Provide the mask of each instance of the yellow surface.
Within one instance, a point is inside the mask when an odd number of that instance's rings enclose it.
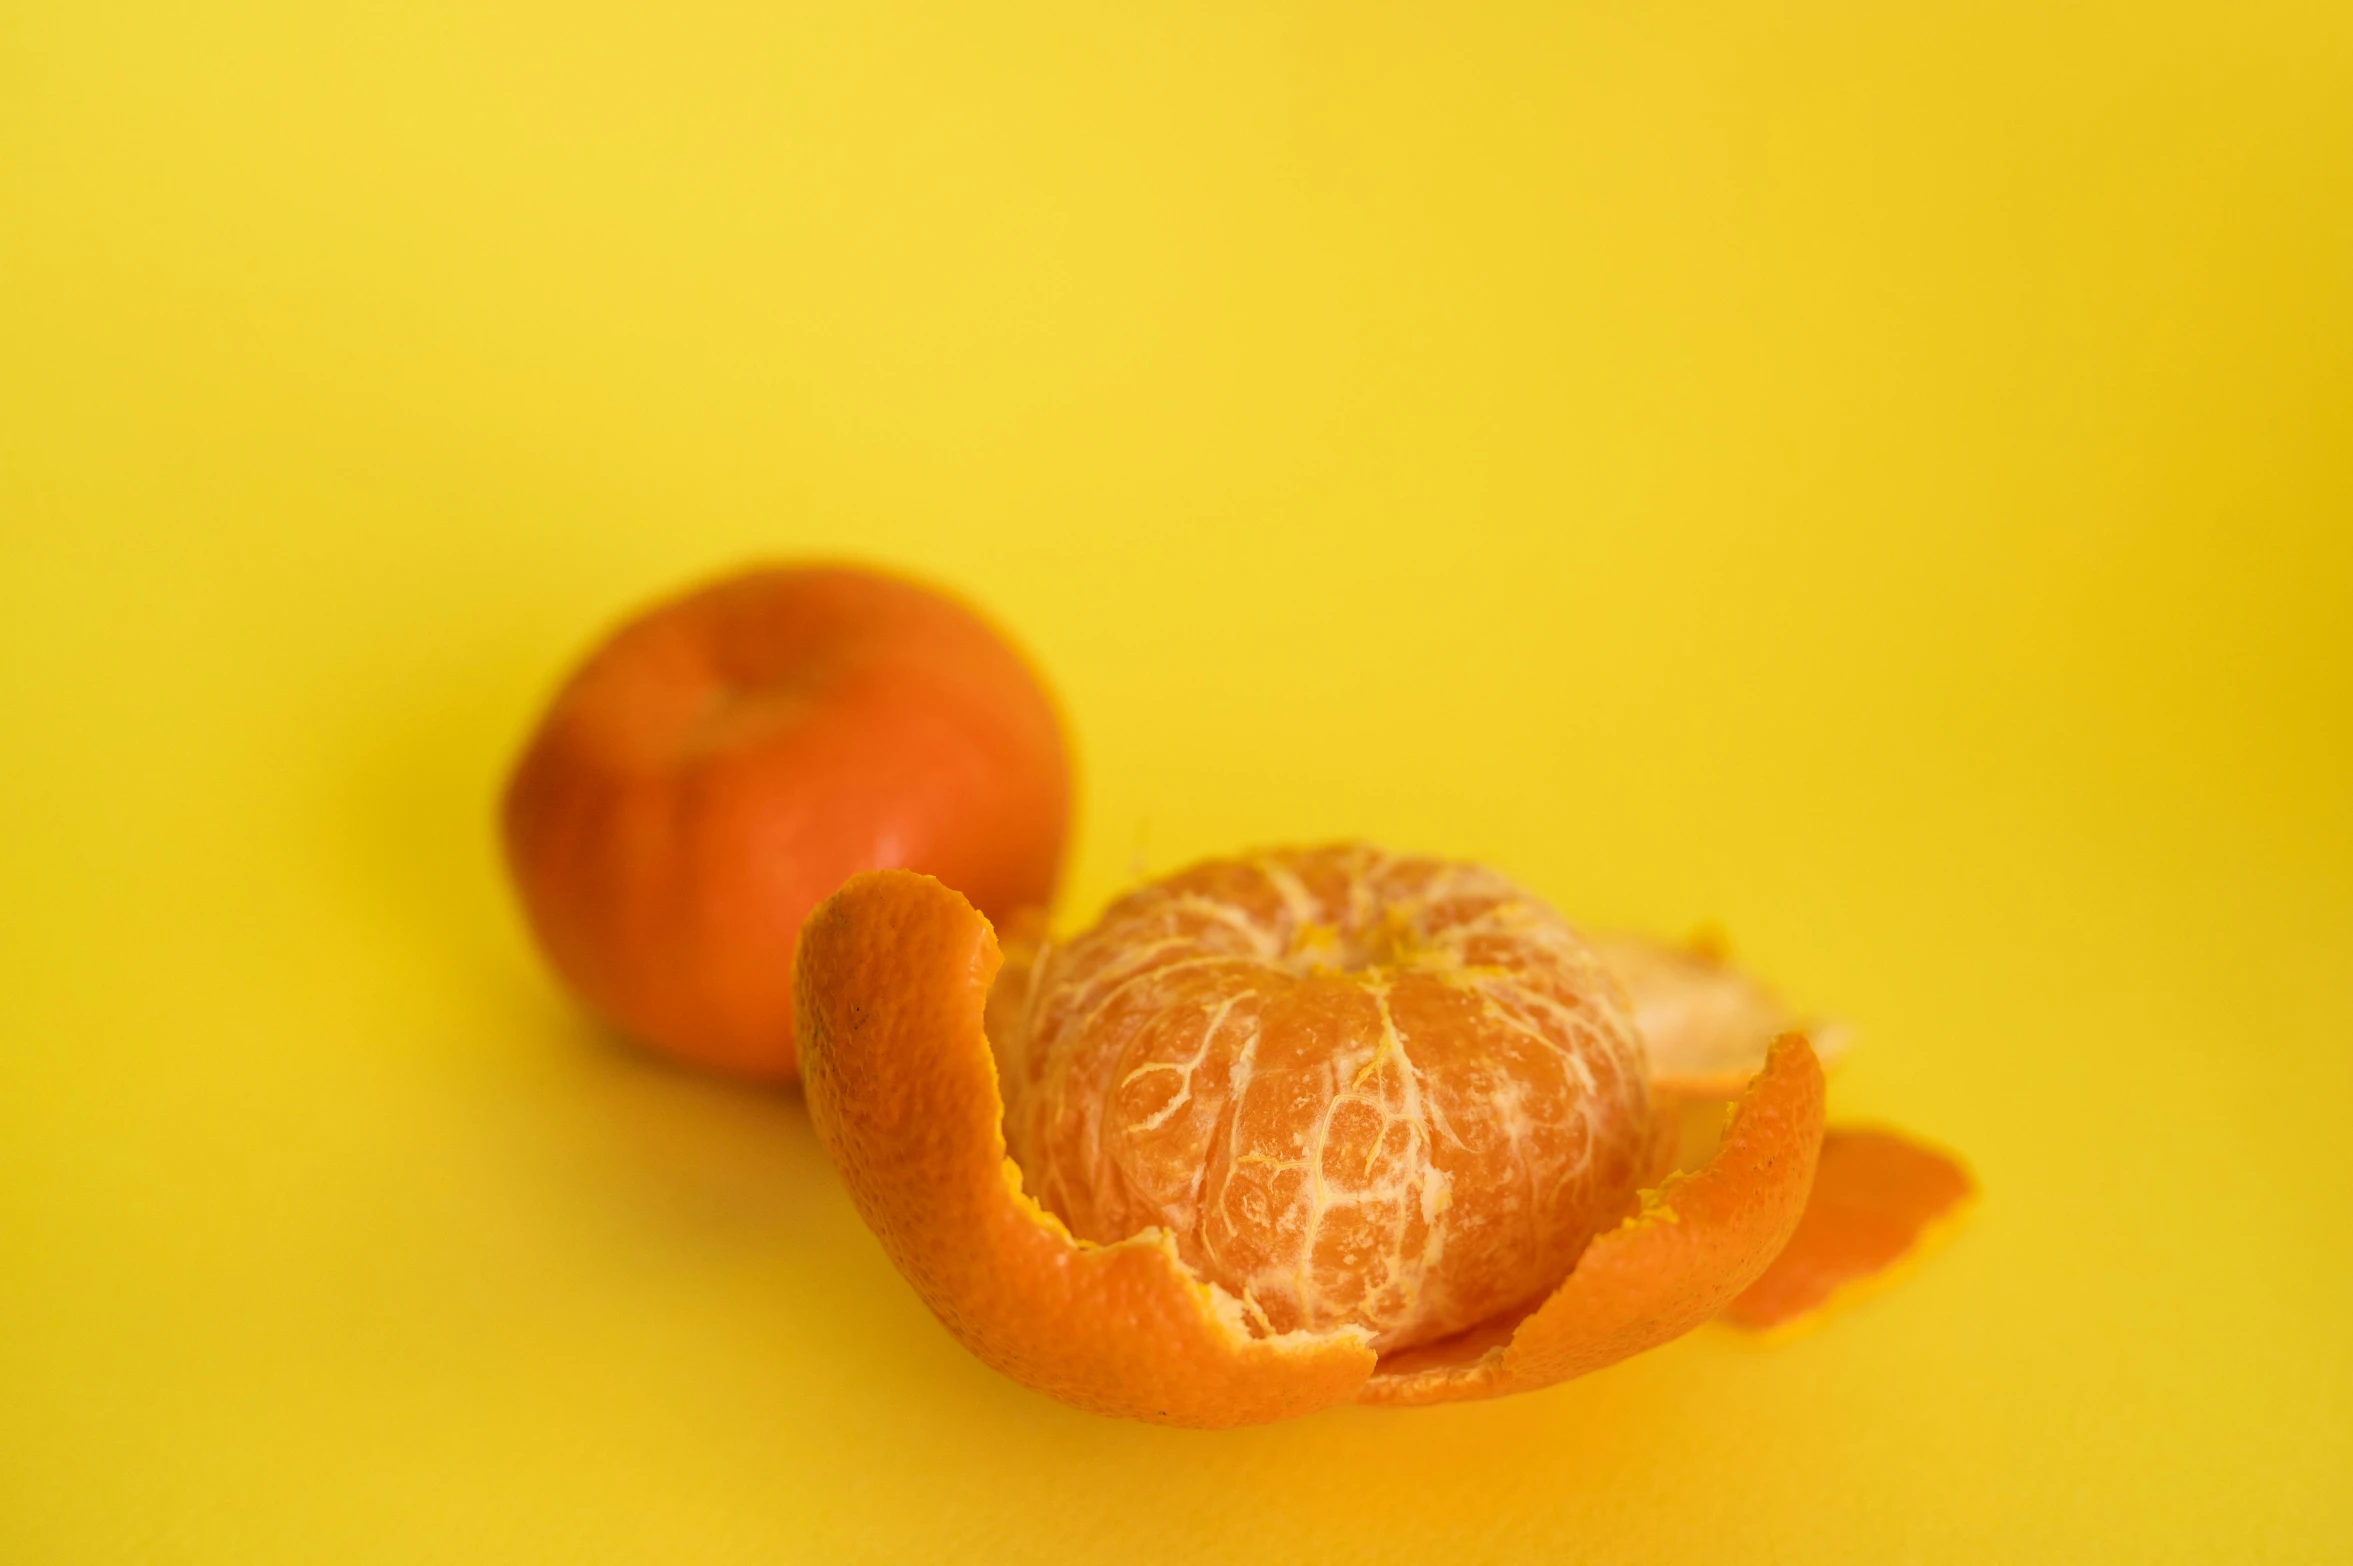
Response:
[[[2353,1186],[2344,1149],[2353,992],[2353,27],[2346,6],[1990,3],[1442,6],[125,5],[8,0],[0,19],[0,1561],[19,1562],[1034,1560],[2312,1560],[2353,1554]],[[581,1025],[528,954],[491,854],[490,796],[534,706],[593,630],[637,599],[748,555],[854,552],[956,583],[1019,629],[1067,696],[1085,787],[1066,916],[1193,854],[1344,832],[1495,861],[1582,918],[1677,929],[1715,917],[1763,970],[1864,1030],[1833,1107],[1907,1124],[1971,1153],[1988,1193],[1975,1225],[1901,1288],[1774,1349],[1711,1330],[1586,1382],[1506,1402],[1207,1435],[1103,1423],[1030,1396],[969,1360],[890,1271],[814,1146],[801,1104],[652,1067]]]

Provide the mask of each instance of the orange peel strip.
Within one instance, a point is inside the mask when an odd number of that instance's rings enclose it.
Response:
[[[1924,1247],[1930,1233],[1959,1219],[1975,1194],[1975,1182],[1958,1158],[1891,1130],[1872,1127],[1834,1127],[1826,1132],[1811,1197],[1789,1242],[1762,1275],[1724,1311],[1725,1321],[1758,1332],[1796,1323],[1848,1295]]]
[[[818,1136],[892,1260],[949,1330],[984,1362],[1032,1388],[1089,1411],[1175,1425],[1222,1428],[1289,1417],[1347,1401],[1373,1372],[1375,1357],[1361,1332],[1252,1338],[1237,1304],[1194,1275],[1162,1230],[1106,1245],[1080,1241],[1021,1189],[1019,1168],[1006,1158],[999,1082],[982,1018],[1000,956],[994,930],[964,898],[935,880],[903,870],[856,875],[812,914],[800,934],[795,987],[806,1097]]]
[[[1590,1246],[1566,1282],[1505,1335],[1500,1323],[1389,1357],[1357,1394],[1358,1402],[1409,1405],[1518,1393],[1587,1374],[1681,1335],[1720,1312],[1754,1283],[1790,1238],[1804,1212],[1823,1135],[1823,1073],[1804,1037],[1786,1034],[1772,1042],[1764,1066],[1737,1105],[1714,1157],[1694,1173],[1675,1175],[1643,1195],[1641,1211]]]

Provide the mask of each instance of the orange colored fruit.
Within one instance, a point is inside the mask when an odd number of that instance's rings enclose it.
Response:
[[[555,971],[595,1014],[645,1044],[704,1065],[776,1079],[795,1075],[792,943],[811,907],[857,871],[906,867],[938,876],[998,920],[1050,901],[1063,849],[1071,790],[1065,744],[1051,700],[1024,660],[975,612],[930,588],[866,569],[810,566],[751,570],[647,610],[596,648],[556,695],[514,770],[502,807],[507,860],[532,930]]]
[[[930,1307],[980,1358],[1036,1389],[1098,1412],[1201,1427],[1261,1422],[1348,1400],[1409,1404],[1527,1390],[1611,1364],[1713,1316],[1756,1279],[1799,1221],[1821,1137],[1822,1074],[1802,1037],[1773,1044],[1708,1165],[1645,1194],[1636,1187],[1662,1145],[1616,987],[1556,916],[1485,871],[1346,848],[1206,865],[1124,900],[1095,932],[1061,950],[1024,941],[1003,975],[989,922],[938,881],[897,871],[855,876],[808,919],[797,951],[798,1021],[812,1121],[865,1219]],[[1012,1090],[1017,1160],[1008,1156],[998,1056]]]
[[[1454,1333],[1543,1296],[1632,1201],[1646,1161],[1650,1118],[1641,1052],[1621,1000],[1587,947],[1559,916],[1488,870],[1349,846],[1207,863],[1121,898],[1090,932],[1043,958],[1021,1023],[1002,1040],[1008,1140],[1032,1193],[1083,1238],[1110,1242],[1152,1226],[1168,1230],[1186,1263],[1231,1294],[1266,1334],[1360,1326],[1382,1353]]]

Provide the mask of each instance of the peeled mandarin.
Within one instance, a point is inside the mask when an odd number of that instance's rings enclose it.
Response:
[[[1058,950],[1028,921],[999,944],[987,919],[939,881],[895,870],[854,876],[801,926],[795,993],[812,1125],[883,1250],[961,1343],[1004,1374],[1081,1409],[1170,1425],[1253,1425],[1349,1401],[1412,1405],[1536,1390],[1680,1337],[1752,1285],[1799,1221],[1821,1139],[1821,1069],[1802,1036],[1778,1039],[1733,1107],[1713,1158],[1646,1191],[1630,1187],[1661,1158],[1661,1123],[1642,1109],[1639,1048],[1620,1030],[1615,997],[1553,916],[1485,871],[1345,847],[1200,867],[1131,899],[1090,936]],[[1196,1109],[1213,1125],[1192,1191],[1150,1142]],[[1211,1219],[1213,1182],[1267,1199],[1227,1228]],[[1558,1226],[1596,1235],[1563,1262],[1543,1255]],[[1354,1215],[1385,1230],[1360,1245],[1326,1246]],[[1255,969],[1247,986],[1193,991],[1195,977]],[[1474,1002],[1399,1004],[1427,981]],[[1244,1010],[1259,1044],[1220,1038]],[[1103,1214],[1160,1191],[1161,1209]],[[1049,1189],[1093,1238],[1037,1198]],[[1101,1113],[1122,1082],[1145,1092]],[[1147,1152],[1119,1169],[1122,1137]],[[1260,1262],[1288,1245],[1289,1270]]]
[[[1088,934],[1043,956],[1019,1018],[1003,1041],[1009,1145],[1036,1197],[1083,1238],[1110,1242],[1152,1227],[1168,1231],[1183,1260],[1238,1301],[1265,1334],[1361,1327],[1383,1352],[1446,1336],[1543,1296],[1629,1207],[1646,1165],[1651,1126],[1642,1054],[1623,1000],[1583,941],[1555,912],[1487,869],[1346,844],[1202,864],[1121,899]]]
[[[967,900],[934,879],[895,870],[852,876],[805,924],[796,954],[796,1004],[811,1121],[862,1216],[931,1310],[982,1360],[1027,1386],[1099,1414],[1216,1428],[1295,1416],[1345,1401],[1400,1407],[1530,1391],[1604,1368],[1721,1316],[1752,1326],[1794,1319],[1901,1256],[1971,1188],[1957,1163],[1890,1132],[1824,1130],[1822,1068],[1805,1036],[1750,1037],[1768,1005],[1729,1005],[1720,957],[1655,964],[1637,992],[1683,1019],[1677,1058],[1653,1095],[1635,1010],[1606,966],[1545,906],[1480,868],[1344,845],[1207,862],[1120,899],[1092,930],[1058,946],[1031,912],[998,934]],[[1705,1145],[1678,1147],[1703,1120]]]

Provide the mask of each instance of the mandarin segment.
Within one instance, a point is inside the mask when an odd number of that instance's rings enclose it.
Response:
[[[1184,1260],[1240,1300],[1249,1320],[1265,1334],[1361,1327],[1383,1352],[1446,1336],[1545,1294],[1629,1203],[1650,1162],[1652,1130],[1641,1050],[1620,995],[1578,936],[1556,914],[1489,870],[1346,845],[1206,863],[1121,899],[1088,934],[1040,956],[1020,1025],[999,1043],[1007,1065],[1008,1139],[1035,1195],[1079,1235],[1107,1243],[1148,1228],[1166,1229]]]
[[[1191,1273],[1164,1234],[1148,1232],[1102,1246],[1076,1238],[1020,1190],[1020,1171],[1006,1158],[996,1072],[982,1020],[1000,957],[990,924],[958,894],[926,876],[889,870],[855,876],[814,912],[802,931],[796,957],[797,1016],[811,1120],[865,1220],[935,1314],[982,1360],[1027,1385],[1085,1410],[1170,1424],[1218,1428],[1284,1418],[1347,1400],[1374,1366],[1364,1332],[1254,1337],[1230,1301]]]

